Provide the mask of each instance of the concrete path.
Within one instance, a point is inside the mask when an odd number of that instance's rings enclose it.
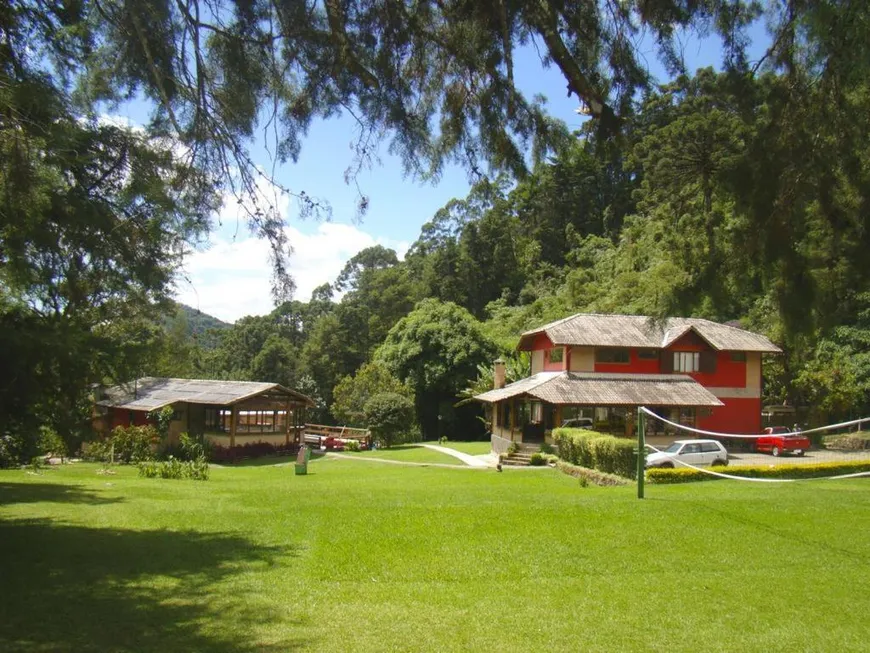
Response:
[[[477,468],[496,467],[497,459],[493,454],[489,454],[477,456],[463,453],[452,448],[423,443],[422,446],[441,453],[452,456],[460,460],[468,466]]]
[[[467,465],[457,464],[420,462],[405,461],[371,457],[359,456],[355,456],[334,452],[328,452],[325,459],[341,459],[388,464],[404,466],[433,467],[456,469],[469,469]]]

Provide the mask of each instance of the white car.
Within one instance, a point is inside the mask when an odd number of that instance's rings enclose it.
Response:
[[[657,467],[664,468],[685,467],[680,462],[686,463],[693,466],[724,466],[728,464],[728,453],[722,444],[715,440],[707,440],[698,439],[694,440],[678,440],[662,451],[649,454],[646,459],[646,468]]]
[[[590,430],[594,430],[594,422],[592,418],[586,417],[581,417],[579,418],[575,418],[564,420],[562,424],[562,428],[580,428]]]

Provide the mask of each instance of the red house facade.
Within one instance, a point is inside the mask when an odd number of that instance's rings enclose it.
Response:
[[[766,336],[702,319],[674,318],[658,322],[642,316],[578,314],[522,334],[517,349],[531,354],[531,377],[476,397],[492,406],[493,432],[508,439],[535,440],[535,419],[539,438],[552,428],[571,420],[630,436],[632,415],[638,404],[646,406],[675,421],[718,432],[740,434],[761,432],[762,355],[782,353]]]

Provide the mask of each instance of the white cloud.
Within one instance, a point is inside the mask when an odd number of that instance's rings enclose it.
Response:
[[[237,240],[214,238],[210,249],[193,253],[184,264],[185,273],[177,282],[177,300],[231,323],[242,316],[263,314],[273,310],[270,292],[271,269],[269,259],[269,244],[264,240],[252,236]],[[333,282],[347,261],[359,251],[377,244],[393,248],[403,258],[409,244],[375,237],[351,225],[335,223],[321,223],[314,234],[304,234],[294,227],[286,227],[287,237],[294,250],[290,258],[289,270],[297,285],[296,298],[307,302],[314,288],[324,283]]]
[[[216,223],[207,248],[189,255],[175,281],[176,300],[226,321],[233,322],[242,316],[264,314],[272,311],[270,249],[267,241],[250,235],[247,226],[248,218],[258,208],[275,210],[286,218],[290,215],[291,198],[268,180],[266,174],[256,178],[256,200],[245,196],[241,202],[229,190],[225,193],[222,207],[215,217]],[[315,234],[305,234],[293,227],[286,227],[285,231],[293,252],[289,261],[289,271],[296,284],[296,298],[308,302],[314,287],[333,282],[349,259],[363,249],[378,244],[395,249],[401,260],[409,248],[409,243],[373,236],[352,225],[326,222],[319,224]],[[144,133],[143,127],[125,116],[105,114],[98,116],[98,124],[114,126]],[[156,141],[171,147],[177,158],[182,159],[190,153],[186,147],[174,141]]]

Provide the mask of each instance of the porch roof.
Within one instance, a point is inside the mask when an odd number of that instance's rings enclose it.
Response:
[[[228,405],[269,392],[281,395],[309,406],[314,406],[313,400],[300,393],[275,383],[147,377],[143,377],[130,383],[111,387],[105,390],[97,405],[120,408],[137,411],[151,411],[179,402],[214,405]]]
[[[475,397],[479,401],[492,403],[515,397],[526,396],[550,403],[564,405],[637,406],[641,405],[658,406],[720,406],[725,405],[708,390],[687,375],[624,374],[560,372],[542,372],[499,389],[492,390]]]

